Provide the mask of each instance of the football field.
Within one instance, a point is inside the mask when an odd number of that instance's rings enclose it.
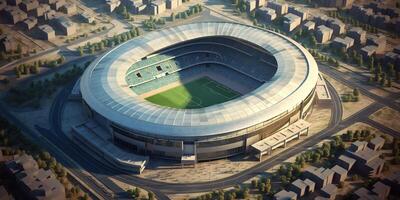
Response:
[[[241,94],[211,79],[207,77],[203,77],[187,83],[170,89],[165,91],[146,98],[146,100],[158,105],[170,107],[174,108],[187,109],[192,109],[205,107],[224,102],[235,98],[240,96]]]

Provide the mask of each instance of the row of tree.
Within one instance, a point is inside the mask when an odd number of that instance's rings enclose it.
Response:
[[[60,58],[53,60],[39,60],[29,64],[22,64],[14,68],[15,74],[17,78],[19,78],[23,75],[34,74],[38,74],[40,71],[40,67],[51,67],[49,68],[55,67],[65,62],[65,58],[64,56],[60,56]]]

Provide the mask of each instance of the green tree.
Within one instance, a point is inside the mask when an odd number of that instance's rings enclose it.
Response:
[[[148,200],[154,200],[154,193],[152,192],[148,192]]]
[[[358,88],[354,88],[353,91],[353,95],[355,96],[359,96],[359,92]]]

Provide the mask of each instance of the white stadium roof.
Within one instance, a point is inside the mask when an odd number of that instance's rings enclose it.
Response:
[[[242,24],[219,22],[203,22],[177,26],[151,32],[145,35],[126,42],[113,49],[97,59],[89,66],[82,77],[80,85],[83,99],[92,109],[112,122],[128,129],[137,131],[138,133],[161,137],[172,138],[199,137],[223,134],[250,127],[268,120],[293,109],[300,104],[315,87],[318,76],[318,68],[314,59],[306,49],[291,39],[277,33]],[[238,38],[256,44],[272,54],[276,59],[278,68],[272,79],[268,81],[255,90],[228,102],[197,109],[178,109],[156,105],[141,98],[130,89],[125,80],[125,75],[129,67],[134,63],[140,61],[144,57],[158,50],[184,41],[208,36],[224,36]]]

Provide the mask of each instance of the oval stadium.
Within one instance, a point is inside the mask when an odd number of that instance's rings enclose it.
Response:
[[[179,160],[184,156],[194,156],[197,161],[202,161],[223,158],[245,152],[249,149],[248,147],[297,121],[306,117],[312,107],[318,75],[318,68],[314,59],[306,49],[288,37],[274,32],[242,24],[221,22],[199,22],[157,30],[123,43],[95,60],[85,71],[80,81],[80,89],[84,106],[92,119],[104,128],[117,146],[126,147],[140,154]]]

